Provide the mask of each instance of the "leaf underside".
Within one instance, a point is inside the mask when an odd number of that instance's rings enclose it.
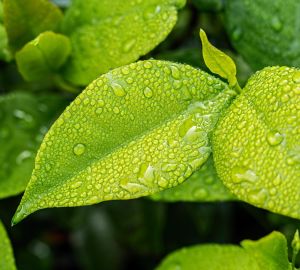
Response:
[[[150,60],[131,64],[114,70],[98,78],[79,95],[54,124],[46,136],[37,155],[35,169],[22,201],[14,218],[14,222],[18,222],[29,214],[41,208],[88,205],[108,200],[129,199],[149,195],[164,189],[172,187],[181,183],[203,164],[211,153],[209,135],[213,129],[221,111],[228,106],[235,93],[219,80],[190,66],[161,61]]]
[[[151,197],[153,200],[171,202],[185,201],[190,202],[212,202],[217,201],[236,200],[235,196],[231,194],[218,177],[214,166],[212,157],[210,157],[200,169],[192,174],[185,182],[173,188],[168,189],[152,195]]]

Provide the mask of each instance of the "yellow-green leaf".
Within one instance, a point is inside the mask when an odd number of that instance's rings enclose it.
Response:
[[[20,72],[25,80],[30,81],[36,81],[45,79],[59,70],[60,67],[64,64],[71,52],[71,46],[68,37],[48,31],[41,34],[36,38],[25,45],[21,50],[16,53],[16,61]]]
[[[202,50],[203,56],[205,63],[210,70],[211,71],[216,74],[228,80],[230,86],[232,87],[236,85],[237,84],[236,73],[236,66],[233,60],[227,55],[226,54],[215,47],[208,41],[206,34],[201,28],[200,31],[200,36],[202,43]]]
[[[50,30],[56,30],[58,27],[63,17],[63,15],[59,8],[54,5],[54,4],[47,0],[3,0],[4,24],[7,31],[9,42],[10,47],[15,51],[21,48],[28,42],[33,39],[39,34],[45,31]]]
[[[199,170],[195,172],[183,183],[173,188],[168,189],[155,194],[150,197],[154,200],[172,202],[182,201],[199,202],[211,202],[216,201],[235,200],[235,196],[231,194],[221,181],[217,175],[214,165],[212,157],[210,157],[206,162]]]
[[[238,96],[219,122],[213,136],[213,144],[215,165],[219,176],[228,188],[240,199],[262,208],[296,218],[300,218],[300,112],[300,69],[284,67],[268,67],[252,76],[249,80],[242,93]]]
[[[12,247],[4,227],[1,221],[0,222],[0,269],[3,270],[16,270],[15,261],[14,259]]]
[[[49,207],[76,206],[94,204],[102,201],[135,198],[152,194],[161,190],[175,186],[181,183],[203,164],[211,152],[209,136],[219,117],[220,112],[228,106],[235,93],[219,80],[201,71],[188,66],[168,62],[151,60],[135,63],[113,70],[95,80],[75,99],[54,124],[46,136],[37,155],[33,174],[13,221],[17,222],[36,210]]]
[[[86,1],[78,0],[74,0],[66,13],[63,25],[63,30],[66,35],[70,36],[73,50],[70,60],[65,66],[65,78],[70,82],[77,85],[86,85],[103,73],[107,72],[111,69],[136,61],[140,56],[144,55],[150,51],[163,41],[170,32],[177,21],[177,10],[181,8],[185,5],[185,0],[149,0],[145,1],[135,0],[123,1],[125,0],[92,0]]]

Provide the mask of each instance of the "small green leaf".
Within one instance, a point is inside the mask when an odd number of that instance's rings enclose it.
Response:
[[[285,236],[278,232],[274,232],[257,241],[246,240],[242,241],[241,245],[242,247],[231,245],[226,245],[206,244],[184,248],[174,252],[167,256],[163,261],[156,269],[159,270],[172,270],[176,269],[187,270],[200,270],[204,269],[215,270],[267,270],[291,270],[291,266],[288,260],[287,247]]]
[[[15,261],[14,259],[12,247],[4,227],[1,221],[0,222],[0,269],[3,270],[16,270]]]
[[[256,241],[250,240],[245,240],[241,242],[241,246],[252,256],[254,257],[259,266],[263,270],[287,270],[292,268],[288,260],[288,252],[287,241],[284,235],[275,231],[270,234]]]
[[[74,0],[66,13],[63,26],[64,33],[70,37],[73,49],[71,59],[65,67],[65,78],[70,82],[77,85],[86,85],[103,73],[107,72],[111,69],[117,67],[133,62],[150,51],[163,41],[170,32],[175,24],[177,19],[177,10],[185,5],[185,0],[153,0],[147,1],[131,0],[127,1],[121,0],[92,0],[88,1]]]
[[[52,95],[36,96],[24,93],[16,93],[4,96],[0,96],[0,180],[0,198],[4,198],[10,196],[18,194],[24,190],[30,178],[34,163],[34,157],[39,145],[51,122],[55,115],[62,109],[65,104],[61,98]]]
[[[236,67],[234,61],[227,55],[212,45],[208,40],[205,32],[201,29],[200,30],[200,36],[202,43],[202,50],[203,56],[205,63],[210,70],[212,72],[228,80],[230,86],[233,87],[237,84],[236,73]]]
[[[199,170],[195,172],[183,183],[173,188],[168,189],[155,194],[150,197],[154,200],[157,200],[171,202],[183,201],[200,202],[210,202],[217,201],[234,200],[235,198],[227,189],[218,177],[211,157],[207,161]]]
[[[219,122],[213,136],[214,161],[219,176],[226,186],[240,199],[259,207],[278,213],[300,219],[300,181],[300,105],[300,70],[286,67],[269,67],[257,73],[250,78],[242,93],[238,96],[222,117]]]
[[[219,80],[201,71],[188,66],[167,62],[154,60],[135,63],[113,70],[94,81],[79,95],[54,124],[46,136],[37,155],[35,168],[30,182],[13,221],[15,223],[36,210],[49,207],[79,206],[93,204],[107,200],[128,199],[146,196],[181,183],[203,164],[211,152],[209,136],[219,117],[220,112],[228,106],[235,93]]]
[[[26,5],[23,0],[3,0],[4,18],[4,23],[7,31],[9,42],[10,47],[15,51],[22,48],[26,43],[34,39],[38,35],[43,32],[49,30],[56,30],[58,27],[63,16],[63,15],[59,8],[47,0],[26,0]]]
[[[47,31],[41,34],[35,39],[26,44],[21,50],[16,53],[16,61],[20,72],[26,81],[35,81],[42,80],[52,75],[64,64],[71,52],[71,47],[69,39],[66,36]]]
[[[225,25],[232,44],[235,48],[251,66],[255,71],[267,66],[282,65],[300,67],[300,41],[299,43],[300,29],[299,17],[300,3],[298,0],[276,0],[275,4],[270,4],[270,0],[232,0],[228,1],[224,1],[225,11]]]

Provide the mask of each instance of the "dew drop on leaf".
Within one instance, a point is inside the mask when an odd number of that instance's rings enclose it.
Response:
[[[85,152],[86,146],[84,144],[78,143],[80,144],[77,144],[74,146],[73,151],[75,155],[80,156]]]
[[[276,131],[272,131],[267,134],[267,142],[270,143],[268,144],[272,146],[276,146],[280,144],[283,140],[283,135],[280,133]]]

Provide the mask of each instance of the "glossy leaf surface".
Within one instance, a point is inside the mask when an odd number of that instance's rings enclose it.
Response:
[[[209,135],[213,129],[221,111],[227,107],[235,93],[219,80],[190,66],[152,60],[135,63],[114,70],[100,77],[92,83],[79,95],[54,124],[46,136],[37,155],[35,168],[30,182],[15,217],[13,222],[18,222],[29,214],[41,208],[88,205],[108,200],[129,199],[148,195],[180,184],[205,162],[211,151]]]
[[[172,270],[176,269],[187,270],[197,270],[201,269],[220,270],[218,269],[227,270],[291,270],[290,262],[288,261],[286,239],[280,232],[274,232],[257,241],[245,240],[241,243],[242,247],[231,245],[206,244],[184,248],[174,252],[167,256],[156,270]]]
[[[235,198],[227,189],[218,177],[211,157],[207,161],[199,170],[195,172],[183,183],[177,186],[152,195],[151,198],[155,200],[171,202],[181,201],[200,202],[208,202],[230,200],[234,200]]]
[[[24,190],[29,179],[33,168],[35,154],[45,134],[55,115],[60,112],[65,104],[61,98],[53,95],[37,97],[26,93],[15,93],[0,97],[0,146],[1,150],[0,155],[0,198],[4,198],[10,196],[18,194]]]
[[[13,252],[10,242],[4,227],[1,221],[0,222],[0,269],[5,270],[15,270],[16,268],[14,259]]]
[[[15,51],[22,48],[23,45],[32,40],[39,34],[45,31],[50,30],[56,30],[58,27],[63,16],[63,15],[59,8],[54,5],[54,4],[47,0],[3,0],[4,8],[4,21],[5,25],[8,35],[10,47]]]
[[[36,81],[44,79],[53,74],[64,64],[71,52],[71,47],[69,39],[66,36],[48,31],[41,34],[36,38],[25,45],[21,50],[16,53],[16,61],[20,72],[25,80],[30,81]]]
[[[107,0],[92,0],[88,1],[74,0],[71,5],[66,14],[63,28],[66,35],[70,36],[73,50],[72,57],[66,66],[65,75],[66,79],[76,85],[86,85],[101,74],[106,72],[113,68],[127,64],[136,60],[150,51],[165,39],[175,24],[177,19],[177,9],[181,8],[185,4],[185,0],[152,0],[148,1],[132,0],[128,1],[118,0],[111,1]]]
[[[276,0],[271,4],[269,0],[231,0],[225,2],[225,15],[226,27],[233,45],[237,51],[241,54],[254,70],[257,70],[267,66],[278,65],[283,65],[300,67],[300,23],[299,18],[300,2],[297,0]]]
[[[273,67],[262,70],[251,77],[243,91],[233,103],[219,122],[213,137],[214,159],[218,174],[227,187],[240,199],[259,207],[278,213],[293,217],[300,218],[300,184],[299,180],[300,174],[300,71],[294,68],[280,67]]]

